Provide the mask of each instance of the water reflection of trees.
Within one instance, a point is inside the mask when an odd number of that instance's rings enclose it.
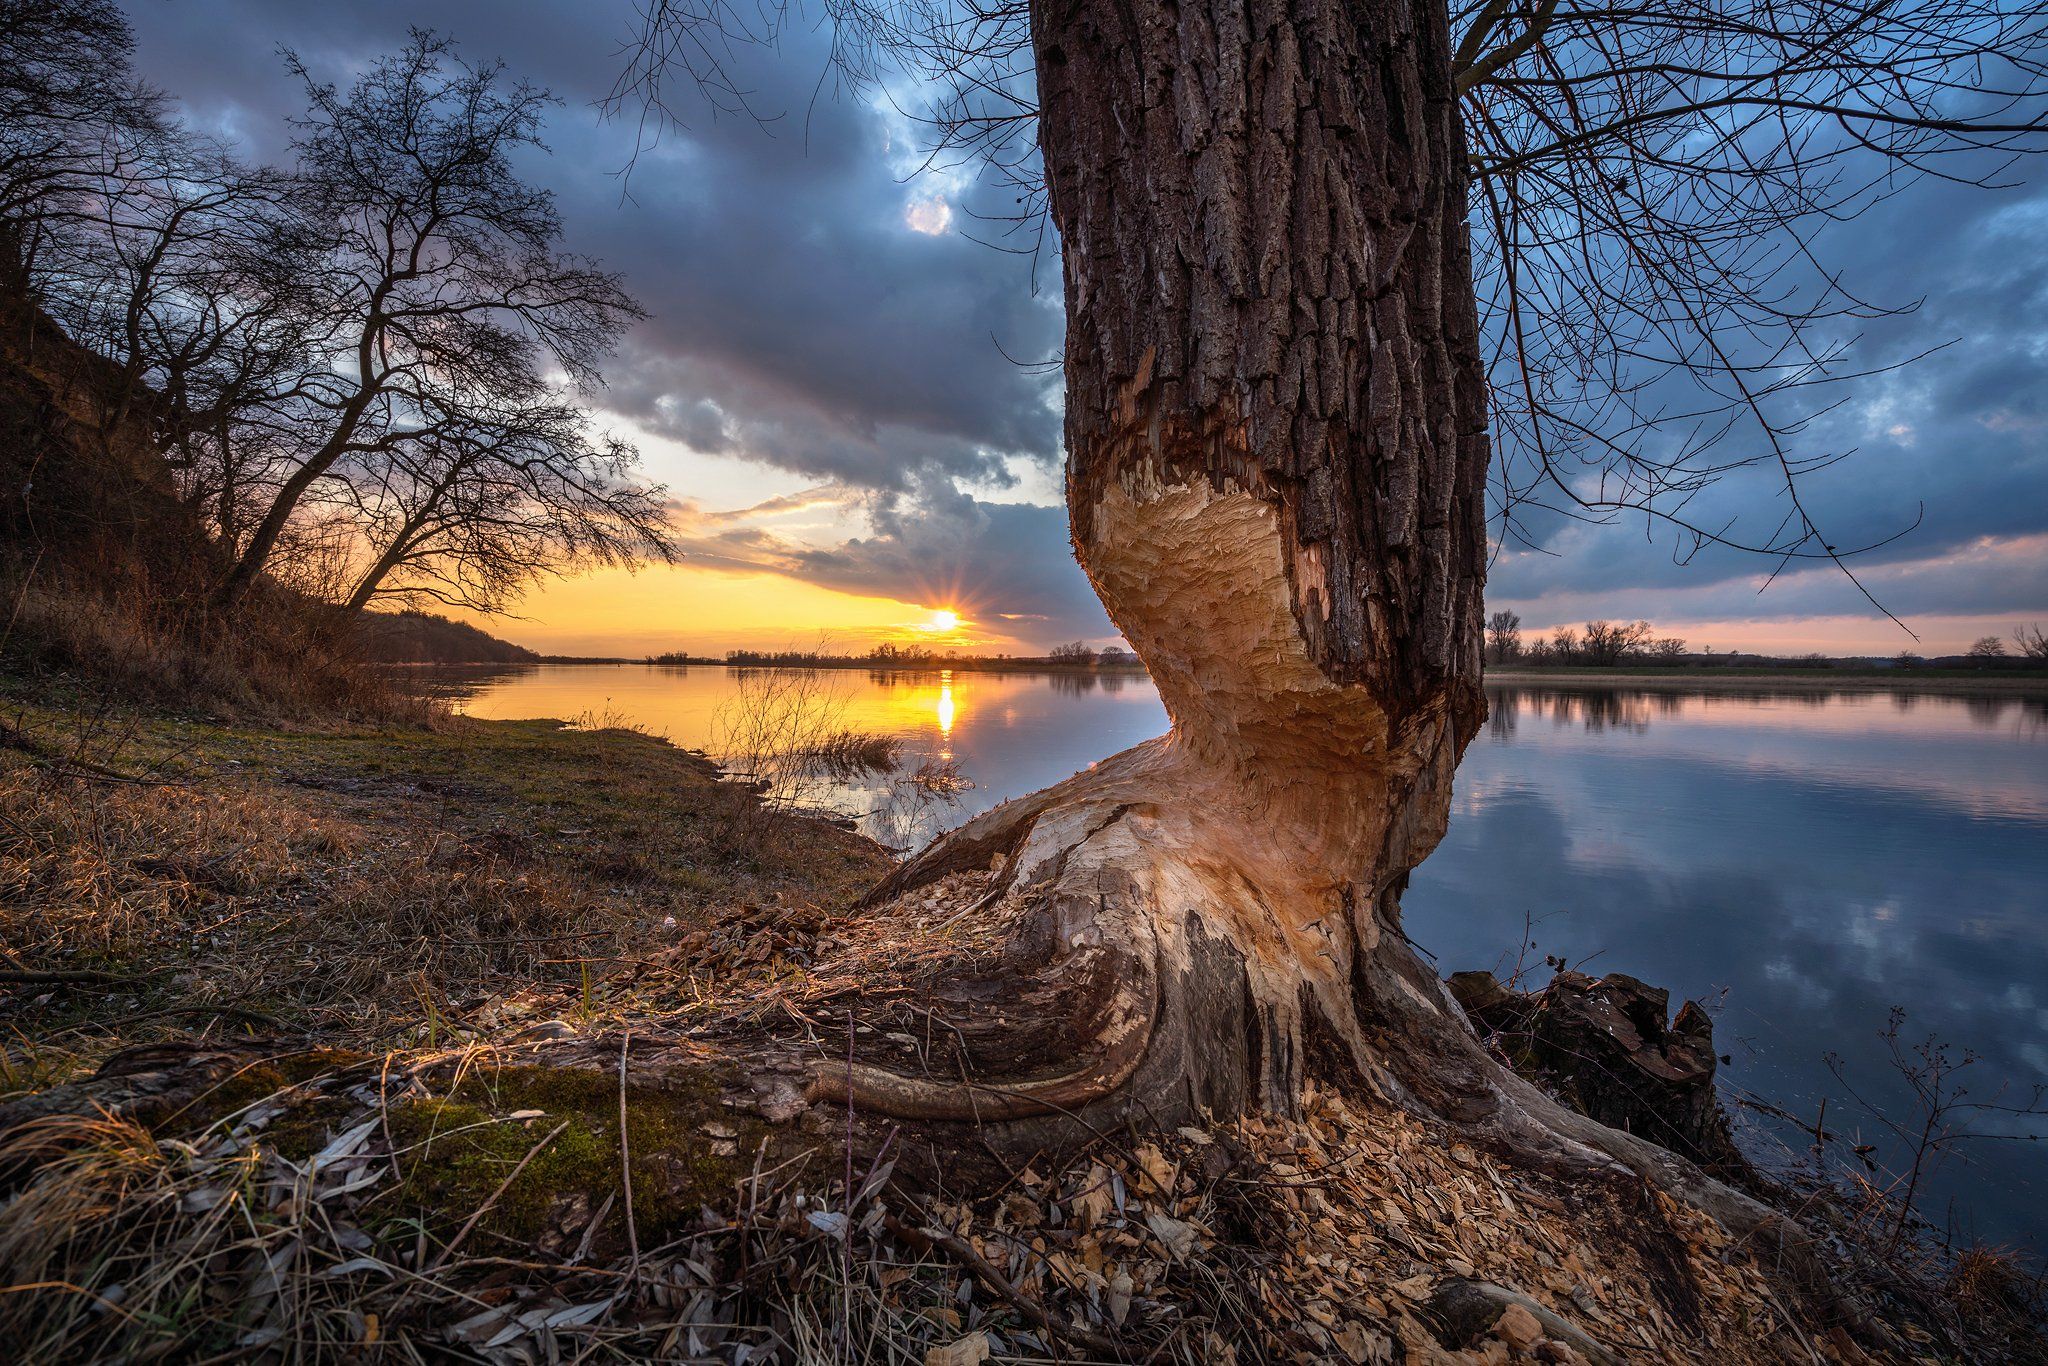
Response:
[[[1066,695],[1081,695],[1099,690],[1109,694],[1120,693],[1134,681],[1147,682],[1147,676],[1139,672],[1097,672],[1085,670],[1004,670],[1005,674],[1045,678],[1054,692]],[[867,678],[875,687],[889,689],[907,686],[931,686],[944,674],[960,675],[981,670],[929,669],[875,669],[866,671]]]
[[[539,666],[528,663],[493,663],[489,664],[441,664],[422,666],[399,666],[393,670],[394,675],[404,680],[419,695],[459,707],[472,701],[482,692],[511,679],[537,672]]]
[[[1615,730],[1645,731],[1653,719],[1677,719],[1693,704],[1715,702],[1788,704],[1817,712],[1837,703],[1873,697],[1875,689],[1841,688],[1814,689],[1720,688],[1690,692],[1605,686],[1487,684],[1490,707],[1487,733],[1496,741],[1513,738],[1521,717],[1546,717],[1556,726],[1579,726],[1589,731]],[[2048,726],[2048,697],[1949,693],[1939,695],[1943,703],[1958,704],[1972,723],[1983,729],[2003,728],[2010,724],[2029,736]],[[1913,711],[1924,695],[1903,691],[1890,694],[1892,706],[1901,713]]]
[[[1682,712],[1686,698],[1682,694],[1590,687],[1525,687],[1510,685],[1488,685],[1490,736],[1504,741],[1514,735],[1519,716],[1548,717],[1555,726],[1579,725],[1589,731],[1624,729],[1639,732],[1647,729],[1653,716],[1672,717]]]
[[[1046,676],[1053,691],[1065,695],[1078,696],[1100,690],[1108,695],[1122,692],[1135,675],[1130,676],[1114,673],[1099,673],[1088,671],[1047,672]]]
[[[1965,711],[1972,721],[1983,727],[1995,727],[2001,722],[2009,707],[2009,699],[1982,697],[1964,697]]]

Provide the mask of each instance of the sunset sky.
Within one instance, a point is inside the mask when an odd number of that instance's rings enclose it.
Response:
[[[688,560],[680,567],[597,574],[544,587],[492,631],[547,652],[612,654],[907,640],[1032,653],[1061,640],[1114,638],[1070,552],[1060,494],[1060,392],[1057,371],[1016,363],[1056,357],[1062,334],[1057,263],[984,246],[970,210],[1000,208],[968,168],[923,170],[918,130],[886,100],[838,92],[825,73],[824,34],[806,31],[735,58],[759,121],[695,106],[621,177],[642,134],[632,121],[605,123],[594,108],[619,73],[631,8],[604,0],[516,7],[471,0],[424,5],[365,0],[286,6],[249,0],[131,0],[141,73],[181,98],[194,124],[229,135],[256,159],[280,158],[300,95],[276,51],[290,44],[322,78],[340,82],[423,23],[455,37],[469,60],[495,59],[559,96],[543,154],[523,168],[560,197],[569,246],[617,268],[651,314],[609,368],[601,422],[640,445],[649,474],[669,487]],[[1834,569],[1790,571],[1759,592],[1773,565],[1726,551],[1685,559],[1656,526],[1538,524],[1539,545],[1507,547],[1494,567],[1488,605],[1516,609],[1533,628],[1597,617],[1648,618],[1699,647],[1843,653],[1950,652],[2022,622],[2048,623],[2048,234],[2048,172],[1997,193],[1928,182],[1827,236],[1831,257],[1865,293],[1918,312],[1859,325],[1855,355],[1876,364],[1939,345],[1911,367],[1862,383],[1803,436],[1817,447],[1858,453],[1813,479],[1808,494],[1831,538],[1845,546],[1879,539],[1920,519],[1916,531],[1858,562],[1873,592],[1919,634],[1918,643],[1880,617]],[[1736,481],[1694,508],[1768,531],[1784,510],[1768,484]]]

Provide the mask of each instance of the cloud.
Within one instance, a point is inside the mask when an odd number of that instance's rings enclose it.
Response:
[[[685,128],[644,149],[626,181],[641,129],[600,119],[595,105],[613,88],[634,12],[627,4],[521,6],[513,23],[493,0],[446,0],[426,16],[476,61],[502,57],[513,74],[549,86],[563,100],[527,173],[558,194],[571,245],[620,271],[654,316],[629,337],[598,400],[612,420],[677,447],[658,472],[684,498],[696,480],[729,488],[738,461],[758,471],[763,496],[798,480],[829,489],[846,525],[765,533],[752,518],[701,531],[725,556],[772,555],[783,572],[851,590],[910,593],[914,585],[957,583],[992,613],[1057,623],[1066,635],[1106,635],[1107,627],[1066,547],[1063,514],[1027,501],[1052,497],[1060,448],[1059,378],[1008,361],[1057,354],[1063,329],[1057,289],[1033,292],[1033,262],[970,241],[963,216],[999,192],[958,170],[918,177],[915,136],[895,110],[839,90],[829,78],[824,27],[792,26],[775,50],[736,49],[734,74],[760,119],[719,114],[681,91]],[[1813,422],[1803,448],[1858,452],[1805,485],[1816,519],[1844,547],[1879,541],[1920,518],[1915,532],[1857,562],[1902,613],[2047,612],[2040,537],[2048,531],[2048,259],[2036,247],[2048,224],[2048,185],[1993,193],[1927,180],[1863,218],[1829,227],[1820,249],[1851,285],[1917,311],[1841,324],[1857,364],[1884,364],[1947,342],[1915,365],[1849,386],[1847,402]],[[1863,612],[1877,637],[1887,628],[1839,575],[1790,573],[1757,598],[1758,559],[1713,549],[1685,561],[1675,535],[1636,523],[1600,528],[1536,516],[1536,550],[1512,549],[1496,564],[1490,596],[1542,621],[1600,616],[1794,620]],[[300,95],[275,54],[289,43],[325,78],[340,79],[403,42],[418,7],[389,0],[284,7],[243,0],[179,7],[134,2],[141,72],[183,98],[195,119],[244,138],[255,155],[279,157]],[[1688,508],[1699,521],[1765,536],[1788,509],[1770,478],[1731,478]]]
[[[1030,504],[983,501],[960,491],[945,480],[931,480],[912,491],[877,494],[840,485],[822,486],[733,511],[710,511],[689,502],[677,505],[674,515],[688,561],[704,568],[776,573],[841,592],[954,609],[970,621],[999,626],[992,632],[1043,647],[1069,638],[1108,640],[1116,634],[1085,578],[1072,568],[1064,510]],[[860,510],[874,532],[822,545],[792,537],[762,522],[782,516],[821,509]]]

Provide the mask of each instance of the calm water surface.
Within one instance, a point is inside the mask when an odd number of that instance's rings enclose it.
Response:
[[[1446,971],[1511,962],[1529,924],[1537,952],[1634,974],[1715,1008],[1727,1083],[1808,1118],[1829,1097],[1828,1129],[1899,1148],[1848,1091],[1910,1116],[1880,1036],[1892,1006],[1905,1008],[1904,1036],[1915,1043],[1931,1031],[1980,1057],[1961,1075],[1975,1100],[2022,1099],[2048,1076],[2048,701],[1874,693],[1680,693],[1625,689],[1488,686],[1493,718],[1461,766],[1448,838],[1416,875],[1405,900],[1408,929]],[[948,759],[978,785],[936,818],[950,825],[1165,729],[1157,694],[1143,677],[827,671],[819,676],[849,725],[899,736],[908,766]],[[478,717],[566,717],[610,711],[688,747],[718,750],[718,709],[735,691],[734,675],[719,667],[539,666],[463,679],[458,704]],[[2048,1251],[2048,1141],[1962,1143],[1937,1172],[1930,1210],[1969,1233]],[[889,803],[890,778],[845,784],[827,797],[856,817]],[[1768,1126],[1754,1126],[1753,1147],[1773,1141]],[[2048,1124],[2002,1125],[2048,1135]],[[1846,1084],[1825,1063],[1832,1050]]]

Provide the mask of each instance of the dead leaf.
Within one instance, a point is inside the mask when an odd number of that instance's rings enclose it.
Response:
[[[990,1344],[985,1334],[975,1331],[950,1343],[929,1348],[925,1356],[925,1366],[979,1366],[990,1359]]]
[[[1156,1211],[1148,1211],[1145,1217],[1147,1225],[1166,1247],[1173,1258],[1182,1260],[1193,1250],[1196,1232],[1194,1226]]]
[[[1073,1199],[1073,1209],[1077,1220],[1084,1228],[1098,1224],[1110,1213],[1113,1203],[1111,1191],[1111,1175],[1107,1168],[1098,1163],[1091,1167],[1082,1190]]]
[[[1134,1283],[1128,1273],[1120,1269],[1108,1283],[1108,1313],[1113,1325],[1121,1327],[1127,1318]]]
[[[1155,1145],[1146,1144],[1138,1147],[1135,1154],[1150,1187],[1162,1194],[1171,1193],[1175,1180],[1175,1167]]]

